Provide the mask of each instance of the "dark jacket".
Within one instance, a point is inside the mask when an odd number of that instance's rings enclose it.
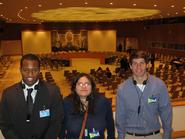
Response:
[[[107,135],[108,135],[107,139],[114,139],[115,137],[115,132],[113,116],[111,104],[108,99],[102,96],[99,95],[95,97],[95,110],[94,114],[88,114],[88,116],[86,125],[85,129],[86,129],[84,134],[83,139],[90,139],[89,133],[91,133],[93,132],[93,128],[96,133],[99,133],[99,136],[94,137],[93,139],[103,139],[105,138],[104,133],[105,129],[107,129]],[[65,115],[64,122],[61,133],[60,139],[78,139],[79,137],[80,132],[82,124],[83,119],[84,117],[84,113],[79,114],[75,113],[74,112],[74,107],[72,97],[69,96],[64,99],[64,107]]]
[[[40,81],[38,88],[37,93],[34,104],[33,112],[30,119],[30,122],[26,122],[27,114],[27,106],[21,83],[18,83],[4,90],[1,102],[0,109],[0,127],[5,138],[8,139],[56,139],[58,134],[60,130],[61,123],[63,116],[63,112],[62,99],[59,88],[53,85],[43,82]],[[40,113],[40,112],[46,110],[50,111],[48,116],[46,116],[42,117]]]

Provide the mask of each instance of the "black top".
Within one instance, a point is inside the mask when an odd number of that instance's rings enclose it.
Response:
[[[105,129],[107,129],[107,139],[114,139],[115,137],[115,132],[114,123],[111,105],[108,99],[102,96],[98,95],[94,98],[96,99],[95,104],[95,110],[94,114],[88,114],[88,116],[84,134],[83,137],[83,139],[90,139],[90,136],[96,135],[95,136],[93,139],[103,139],[105,138],[104,133]],[[72,99],[73,98],[69,96],[64,99],[64,111],[65,113],[64,124],[61,125],[63,125],[61,134],[60,139],[64,139],[65,137],[68,139],[78,139],[79,137],[80,132],[82,124],[83,119],[84,117],[84,113],[78,114],[74,113],[74,109]]]

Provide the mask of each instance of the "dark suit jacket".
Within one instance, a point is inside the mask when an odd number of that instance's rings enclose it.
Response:
[[[5,138],[8,139],[56,139],[59,131],[60,131],[61,122],[63,117],[63,113],[62,98],[60,91],[58,87],[47,83],[42,81],[40,81],[35,100],[34,105],[33,112],[30,119],[30,122],[26,122],[27,114],[27,106],[21,83],[18,83],[4,90],[1,102],[0,109],[0,127]],[[49,110],[50,112],[50,116],[46,116],[41,118],[40,113],[43,110]]]

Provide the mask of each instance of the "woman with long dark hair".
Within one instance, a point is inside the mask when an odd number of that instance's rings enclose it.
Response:
[[[111,104],[108,99],[104,97],[97,92],[96,91],[96,85],[93,79],[90,75],[83,73],[79,73],[72,81],[71,90],[71,94],[68,96],[64,98],[64,108],[65,116],[61,132],[60,139],[79,139],[80,134],[82,131],[82,138],[85,139],[103,139],[105,138],[110,139],[114,139],[115,137],[115,133],[113,116],[112,111]],[[105,137],[104,133],[107,128],[107,137]],[[84,118],[87,113],[87,120],[84,122]],[[84,129],[82,129],[82,124],[84,123]]]

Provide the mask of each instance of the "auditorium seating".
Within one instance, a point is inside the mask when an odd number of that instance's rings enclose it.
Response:
[[[0,78],[3,78],[6,72],[6,71],[9,67],[12,62],[11,57],[9,56],[0,56]]]

